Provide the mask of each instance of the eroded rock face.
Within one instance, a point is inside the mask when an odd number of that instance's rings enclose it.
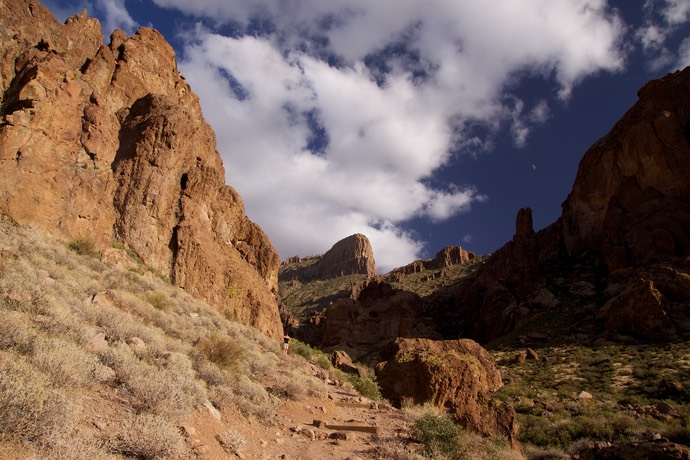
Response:
[[[602,280],[595,282],[596,315],[605,329],[645,339],[665,340],[690,333],[690,314],[685,307],[690,297],[683,281],[690,276],[690,180],[690,138],[688,128],[690,121],[690,67],[649,83],[640,90],[638,102],[623,117],[608,134],[592,146],[581,161],[572,191],[563,204],[563,214],[555,223],[536,233],[532,229],[531,211],[519,211],[514,238],[489,258],[475,276],[444,297],[436,299],[430,310],[444,324],[452,322],[456,333],[482,340],[490,340],[518,327],[530,318],[533,310],[542,308],[534,302],[547,284],[545,267],[558,265],[559,261],[589,260],[602,264],[589,270]],[[675,288],[669,279],[680,280]]]
[[[403,267],[392,270],[387,276],[394,276],[397,274],[409,274],[421,272],[427,270],[435,270],[465,263],[476,258],[476,254],[466,250],[459,246],[448,246],[437,253],[433,259],[425,259],[416,261]]]
[[[323,255],[317,265],[316,269],[317,277],[323,279],[353,274],[364,274],[370,276],[376,276],[376,267],[372,248],[368,239],[363,234],[354,234],[334,244],[332,248]]]
[[[572,191],[563,205],[562,226],[563,242],[570,253],[582,248],[600,248],[610,269],[646,264],[670,256],[688,255],[690,250],[690,183],[687,179],[690,168],[690,149],[688,129],[690,118],[686,108],[690,105],[690,68],[647,83],[638,93],[639,100],[606,136],[592,146],[581,161]]]
[[[40,3],[21,0],[0,3],[0,88],[2,92],[0,135],[0,211],[22,225],[33,226],[65,239],[89,238],[105,249],[116,239],[130,246],[144,262],[196,296],[229,313],[238,320],[276,338],[283,334],[275,299],[279,257],[261,229],[247,219],[240,196],[225,183],[222,161],[216,150],[214,133],[203,118],[199,101],[177,69],[174,50],[155,29],[142,28],[130,38],[120,31],[113,32],[109,45],[105,46],[99,22],[83,13],[60,26]]]
[[[365,283],[354,298],[341,299],[336,301],[325,310],[321,346],[328,347],[342,345],[351,350],[356,350],[354,357],[379,349],[398,337],[437,337],[439,336],[424,325],[423,304],[419,296],[411,292],[395,289],[389,284],[377,278],[372,278]]]
[[[490,394],[502,386],[501,376],[488,352],[470,339],[439,341],[424,339],[401,339],[396,340],[380,354],[384,360],[376,366],[377,378],[384,396],[399,408],[405,398],[417,404],[431,403],[446,410],[457,422],[484,435],[506,437],[512,444],[516,444],[519,427],[514,409],[509,405],[491,398]]]

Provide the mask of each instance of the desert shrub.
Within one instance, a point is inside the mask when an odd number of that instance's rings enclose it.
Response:
[[[366,376],[362,376],[350,374],[348,378],[354,388],[359,394],[372,400],[379,401],[383,399],[378,383],[372,379]]]
[[[551,447],[545,448],[532,445],[526,445],[524,451],[528,459],[533,460],[565,460],[570,459],[573,457],[562,449],[557,447]]]
[[[253,349],[249,348],[248,351],[248,355],[247,362],[250,374],[255,378],[259,378],[275,374],[277,367],[281,361],[281,359],[274,351],[265,352],[261,352],[261,350]]]
[[[374,460],[420,460],[423,458],[409,449],[403,442],[385,439],[380,441],[376,446],[367,451],[367,458]]]
[[[463,429],[459,429],[458,443],[459,447],[448,457],[453,460],[524,460],[524,457],[517,451],[513,450],[505,439],[498,437],[484,437],[476,433]]]
[[[0,349],[5,350],[13,350],[21,354],[29,353],[33,346],[33,341],[37,334],[31,323],[23,313],[11,311],[3,311],[2,321],[0,321]]]
[[[246,442],[244,438],[239,432],[232,428],[229,428],[222,433],[217,435],[217,439],[220,444],[226,452],[233,454],[241,458]]]
[[[208,338],[202,339],[198,346],[198,350],[211,362],[221,368],[229,371],[232,373],[238,373],[241,367],[246,362],[246,352],[244,347],[237,341],[225,336],[221,336],[213,332]]]
[[[48,376],[35,369],[22,357],[12,353],[0,352],[0,433],[25,441],[38,440],[44,437],[57,427],[66,425],[72,413],[76,410],[60,390],[51,388]]]
[[[76,344],[55,338],[41,338],[36,340],[31,359],[36,366],[51,377],[53,384],[57,387],[71,386],[84,387],[95,384],[97,373],[102,366],[98,361],[96,357]]]
[[[146,300],[155,308],[159,310],[165,310],[167,306],[167,296],[163,293],[159,291],[154,291],[156,292],[151,292],[146,295]]]
[[[108,442],[108,447],[114,452],[144,460],[166,458],[181,458],[186,449],[183,439],[177,427],[165,418],[154,414],[142,413],[126,421],[120,429],[115,432],[113,437]]]
[[[228,383],[230,379],[228,377],[218,366],[197,354],[198,355],[194,355],[194,369],[198,378],[206,382],[207,385],[212,386],[216,386]]]
[[[314,354],[314,350],[307,344],[298,340],[293,338],[290,343],[290,347],[293,352],[306,359],[306,360],[310,360]]]
[[[332,367],[331,363],[328,357],[323,353],[319,353],[315,359],[315,363],[320,367],[325,370],[327,370],[331,367]]]
[[[76,239],[68,242],[68,248],[73,251],[81,255],[93,257],[100,258],[100,254],[96,247],[94,241],[89,239]]]
[[[439,416],[428,414],[417,420],[414,424],[412,430],[412,435],[424,445],[423,452],[427,455],[431,456],[437,453],[446,454],[451,454],[459,448],[458,438],[459,430],[450,418],[444,415]]]
[[[192,371],[186,372],[176,372],[149,364],[141,360],[125,344],[118,344],[105,350],[101,355],[102,362],[115,371],[117,380],[123,384],[129,392],[133,399],[131,403],[137,410],[173,417],[182,417],[188,415],[194,407],[206,399],[206,392],[196,381]]]
[[[599,416],[587,416],[579,417],[573,422],[578,425],[578,429],[575,433],[576,439],[583,438],[588,438],[606,440],[612,440],[614,433],[614,429],[609,417],[601,415]]]

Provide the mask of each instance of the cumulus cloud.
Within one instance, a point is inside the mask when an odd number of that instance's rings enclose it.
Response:
[[[686,0],[646,0],[644,4],[645,17],[644,24],[636,31],[635,36],[640,43],[644,52],[649,56],[648,66],[654,71],[667,70],[671,67],[683,67],[686,60],[687,49],[684,41],[677,51],[669,43],[677,30],[690,19],[690,2]]]
[[[106,36],[110,34],[114,29],[119,28],[128,33],[132,33],[139,25],[132,18],[126,8],[125,4],[125,0],[95,0],[97,8],[102,10],[105,18],[106,18],[103,27]]]
[[[549,97],[567,101],[573,87],[588,76],[601,71],[616,71],[624,65],[620,47],[624,26],[603,0],[526,0],[522,2],[394,1],[366,2],[362,0],[331,2],[308,0],[246,2],[219,0],[155,0],[158,5],[205,17],[204,24],[185,34],[180,68],[201,98],[204,114],[216,131],[229,182],[242,194],[249,216],[263,227],[282,256],[322,253],[338,240],[357,232],[366,234],[372,242],[379,267],[384,271],[421,257],[425,243],[404,228],[408,220],[423,217],[439,223],[488,198],[459,178],[456,184],[438,184],[433,178],[456,154],[478,154],[491,148],[493,134],[506,127],[519,147],[527,143],[531,127],[549,119]],[[509,93],[521,74],[538,76],[556,85],[558,93],[527,101]],[[230,21],[237,33],[226,37],[217,30]]]

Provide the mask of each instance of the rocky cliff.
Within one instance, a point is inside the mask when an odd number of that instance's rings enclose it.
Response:
[[[360,274],[370,276],[376,276],[376,266],[372,247],[367,237],[362,234],[354,234],[337,242],[323,255],[304,258],[291,257],[286,260],[281,269],[281,279],[286,280],[295,279],[301,281],[306,281],[319,279],[323,280],[343,276]]]
[[[225,184],[223,163],[215,147],[215,135],[203,118],[198,99],[178,71],[173,49],[157,31],[144,27],[129,37],[117,30],[105,46],[99,22],[83,13],[61,25],[36,1],[18,0],[0,4],[0,211],[22,225],[35,227],[67,239],[91,239],[101,248],[110,247],[114,240],[126,244],[146,263],[178,285],[241,321],[275,338],[283,334],[275,299],[279,258],[263,231],[247,219],[239,194]]]
[[[394,278],[398,275],[402,275],[422,272],[428,270],[438,270],[452,266],[465,263],[476,258],[476,254],[466,250],[459,246],[448,246],[437,253],[433,259],[426,259],[418,260],[405,266],[393,270],[385,276]]]
[[[670,339],[690,333],[690,312],[687,308],[690,292],[690,185],[690,173],[690,67],[646,84],[638,93],[639,100],[608,133],[588,150],[581,161],[572,191],[562,206],[563,214],[554,224],[537,233],[533,231],[530,209],[519,210],[514,238],[492,255],[473,277],[434,301],[432,309],[438,320],[453,323],[454,333],[482,340],[490,340],[527,323],[539,312],[560,307],[555,294],[578,297],[603,330],[645,339]]]
[[[440,336],[424,324],[423,300],[414,293],[394,288],[380,278],[371,278],[361,285],[355,286],[351,298],[344,298],[334,301],[324,312],[321,346],[346,348],[355,359],[372,351],[377,351],[398,337],[415,337],[440,338]]]

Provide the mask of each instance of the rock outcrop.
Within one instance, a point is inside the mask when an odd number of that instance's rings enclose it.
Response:
[[[389,284],[378,278],[370,278],[353,298],[345,298],[337,300],[325,310],[324,314],[321,345],[325,347],[334,347],[343,346],[356,358],[364,354],[380,349],[398,337],[424,337],[439,338],[438,334],[433,331],[424,324],[423,307],[422,298],[411,292],[395,289]]]
[[[459,246],[448,246],[437,253],[433,259],[424,259],[416,261],[403,267],[397,268],[386,274],[389,276],[394,276],[397,274],[408,274],[417,273],[428,270],[437,270],[468,262],[476,258],[476,254],[466,250]]]
[[[576,260],[586,259],[592,263],[588,273],[594,274],[594,284],[587,280],[594,290],[596,317],[604,329],[645,339],[666,340],[690,333],[690,313],[685,306],[690,298],[687,281],[690,277],[690,191],[690,138],[687,128],[690,124],[690,67],[649,83],[638,93],[639,99],[607,135],[593,145],[581,161],[572,191],[562,206],[563,214],[555,223],[537,233],[532,230],[531,211],[524,209],[519,212],[513,239],[487,259],[476,275],[449,293],[436,299],[431,310],[439,322],[453,323],[456,334],[483,340],[493,339],[527,322],[539,308],[534,302],[547,285],[546,268],[571,261],[562,273],[571,273]]]
[[[291,257],[286,260],[281,271],[281,279],[296,279],[301,281],[322,280],[349,275],[354,275],[358,274],[370,276],[376,276],[376,266],[372,247],[367,237],[362,234],[354,234],[337,242],[324,254],[320,256],[313,256],[301,259],[297,257]]]
[[[275,299],[279,258],[263,231],[246,217],[242,201],[236,191],[225,184],[225,174],[211,127],[204,121],[197,97],[177,70],[174,50],[157,31],[143,27],[131,37],[116,29],[105,46],[99,22],[83,13],[59,25],[43,6],[34,1],[20,0],[0,3],[0,89],[2,96],[0,134],[0,211],[22,225],[35,227],[66,239],[88,238],[104,249],[116,241],[127,244],[145,263],[194,295],[227,312],[236,319],[276,338],[283,334]]]
[[[446,410],[456,421],[468,428],[488,436],[503,436],[516,446],[519,427],[514,409],[510,405],[491,398],[490,394],[502,386],[501,376],[490,354],[474,341],[468,339],[441,341],[421,339],[398,339],[381,353],[382,361],[376,366],[376,373],[383,395],[399,408],[405,399],[417,404],[431,403]]]

